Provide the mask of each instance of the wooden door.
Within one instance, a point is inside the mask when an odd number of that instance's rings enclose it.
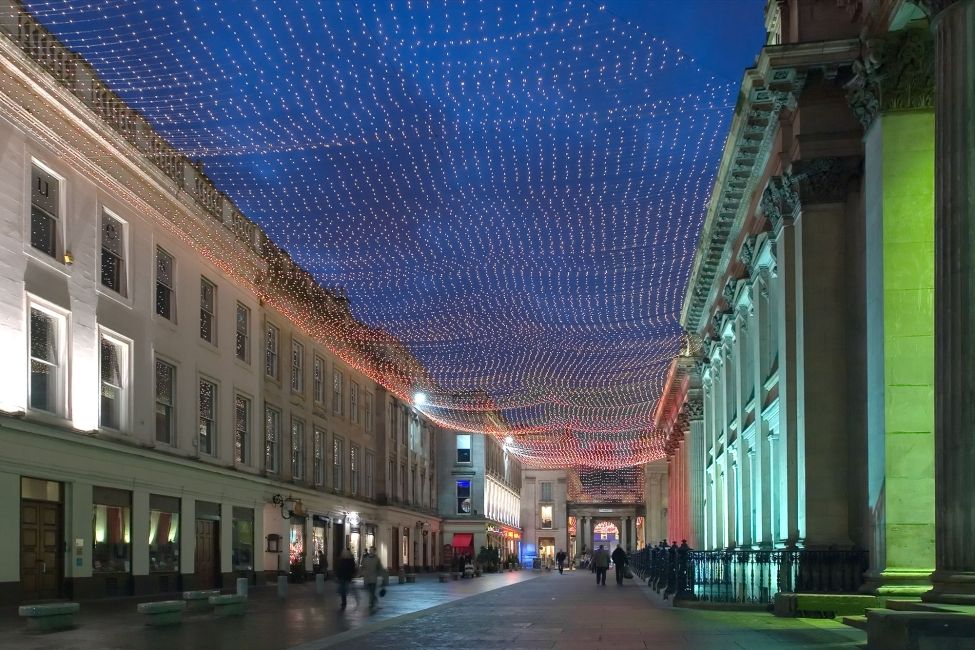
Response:
[[[195,573],[198,589],[210,588],[219,586],[220,568],[219,537],[219,522],[212,520],[196,519]]]
[[[21,500],[21,582],[22,596],[24,600],[37,600],[58,598],[61,594],[62,558],[61,507],[60,503],[28,500]]]

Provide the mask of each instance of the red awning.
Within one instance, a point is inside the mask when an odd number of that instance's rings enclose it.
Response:
[[[452,546],[455,548],[464,549],[473,548],[473,533],[454,533],[452,541]]]

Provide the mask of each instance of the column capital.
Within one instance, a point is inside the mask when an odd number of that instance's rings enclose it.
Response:
[[[934,52],[933,39],[928,29],[918,26],[913,26],[863,42],[863,55],[852,64],[853,78],[845,85],[848,103],[866,132],[878,115],[885,112],[932,108],[934,104]],[[957,0],[929,0],[918,4],[926,5],[929,16],[935,16]]]
[[[699,421],[703,419],[704,409],[703,400],[699,398],[689,398],[683,403],[682,411],[689,422]]]

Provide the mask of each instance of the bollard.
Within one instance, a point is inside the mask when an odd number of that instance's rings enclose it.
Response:
[[[288,578],[285,574],[277,577],[277,591],[278,597],[283,599],[287,597],[288,593]]]
[[[325,575],[320,573],[315,575],[316,587],[316,592],[319,596],[325,593]]]
[[[237,594],[242,595],[246,597],[248,594],[248,587],[249,585],[248,578],[238,578],[236,582],[237,586]]]

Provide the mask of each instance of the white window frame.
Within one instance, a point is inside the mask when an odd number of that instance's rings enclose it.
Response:
[[[275,380],[279,380],[280,374],[280,328],[270,322],[266,322],[264,329],[264,368],[265,376]],[[274,346],[271,346],[271,335],[273,331]]]
[[[218,288],[216,283],[201,275],[200,278],[200,340],[204,341],[217,347],[218,343],[217,329],[218,325],[217,312],[218,314]],[[212,304],[209,311],[205,308],[204,299],[204,288],[208,284],[212,290]],[[204,336],[203,327],[205,316],[209,316],[210,327],[209,338]]]
[[[264,407],[264,414],[262,420],[262,425],[263,433],[262,438],[264,445],[264,469],[266,473],[273,474],[277,474],[280,469],[281,430],[282,412],[280,408],[271,405],[265,402]],[[273,440],[269,440],[269,433],[271,433],[269,425],[269,416],[272,412],[275,416],[274,421],[276,425]],[[271,463],[267,462],[270,458]]]
[[[303,394],[304,390],[304,345],[292,335],[291,342],[290,384],[292,393]]]
[[[253,399],[238,391],[234,391],[234,441],[233,458],[236,465],[247,466],[251,464],[251,455],[250,450],[253,428]],[[244,402],[245,428],[241,429],[239,416],[240,412],[238,407],[241,402]]]
[[[350,380],[349,389],[350,387],[350,408],[349,413],[351,424],[359,424],[359,418],[358,408],[359,404],[359,383]]]
[[[252,321],[251,316],[251,310],[248,306],[237,300],[235,309],[234,326],[235,335],[234,340],[234,354],[236,359],[246,364],[250,364],[251,360],[251,337],[250,333]],[[241,316],[243,313],[243,330],[241,330]]]
[[[326,404],[326,391],[324,382],[326,373],[326,363],[324,359],[317,354],[313,354],[313,399],[316,404],[323,406]]]
[[[69,342],[68,331],[70,323],[70,313],[33,295],[28,294],[28,303],[25,311],[26,319],[27,366],[26,371],[27,407],[29,411],[65,419],[69,417],[69,366],[70,355],[67,347]],[[57,384],[54,391],[55,409],[51,410],[32,407],[31,382],[31,367],[34,359],[31,353],[31,313],[34,309],[54,320],[56,325],[57,365],[56,378]]]
[[[153,313],[155,317],[174,324],[177,322],[177,258],[163,246],[156,244],[153,260],[153,276],[154,280],[153,289]],[[170,285],[165,284],[160,278],[159,269],[159,264],[160,254],[169,258],[171,262],[170,274],[171,272]],[[159,313],[158,295],[160,286],[165,287],[169,293],[169,309],[170,313],[168,317]]]
[[[99,250],[98,263],[99,273],[98,290],[108,295],[119,297],[124,299],[128,298],[130,260],[129,249],[130,243],[129,222],[105,206],[101,206],[99,213]],[[119,272],[119,285],[118,289],[110,287],[104,283],[103,267],[106,250],[104,244],[104,238],[106,218],[117,222],[121,231],[121,251],[118,256]]]
[[[199,375],[197,385],[197,423],[196,448],[199,454],[213,457],[217,456],[217,451],[219,420],[219,400],[220,388],[217,381],[207,375]],[[203,438],[202,431],[202,426],[205,420],[202,410],[203,406],[201,396],[204,382],[212,387],[213,393],[211,406],[212,412],[209,420],[212,424],[212,429],[209,433],[209,449],[205,450],[202,445]]]
[[[32,156],[29,165],[30,169],[26,181],[27,185],[25,205],[27,209],[24,240],[25,250],[33,258],[52,265],[63,272],[65,270],[66,254],[65,244],[66,240],[66,194],[67,184],[65,176],[57,172],[51,167]],[[32,232],[33,190],[33,168],[35,166],[52,177],[58,183],[58,199],[57,203],[58,215],[52,215],[55,221],[54,246],[55,250],[53,256],[33,245]]]
[[[456,434],[455,445],[455,452],[454,459],[457,464],[466,465],[472,464],[473,460],[472,445],[473,447],[473,436],[469,433]],[[468,460],[460,460],[460,452],[465,449],[468,453]],[[466,439],[467,446],[463,448],[462,442]]]
[[[332,395],[332,410],[333,414],[340,417],[343,415],[344,389],[344,380],[343,373],[336,368],[333,368]]]
[[[304,480],[305,476],[306,446],[305,448],[305,422],[299,418],[292,416],[290,430],[291,468],[292,480],[299,481]]]
[[[313,427],[313,482],[316,487],[323,487],[325,482],[325,454],[326,456],[325,444],[327,444],[327,435],[325,430],[318,427]]]
[[[99,423],[99,428],[120,431],[130,430],[132,367],[132,340],[99,326],[98,353]],[[102,362],[101,347],[103,340],[119,348],[120,356],[118,361],[120,374],[119,399],[118,427],[105,426],[103,422],[102,402],[101,397],[104,381],[101,364]]]

